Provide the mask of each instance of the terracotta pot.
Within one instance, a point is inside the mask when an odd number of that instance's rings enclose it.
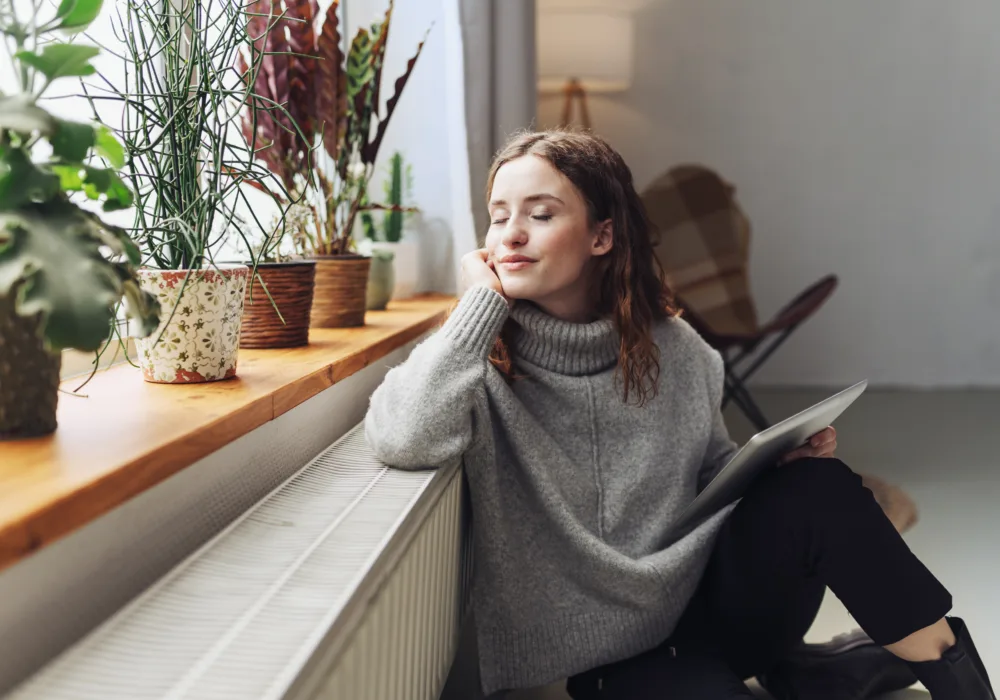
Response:
[[[313,301],[316,266],[315,261],[297,261],[281,263],[259,263],[252,285],[247,285],[244,303],[244,314],[240,339],[240,347],[258,349],[298,347],[307,345],[309,340],[310,314]]]
[[[156,296],[161,305],[161,324],[147,339],[135,339],[144,380],[157,383],[192,383],[214,381],[235,377],[245,290],[250,271],[246,265],[220,265],[212,268],[193,270],[139,270],[138,275],[141,287]]]
[[[365,322],[366,294],[371,258],[352,254],[340,256],[317,256],[313,259],[316,263],[315,288],[310,324],[315,328],[338,328],[363,326]]]
[[[22,317],[14,312],[14,294],[6,297],[0,295],[0,439],[26,438],[50,434],[57,428],[56,412],[60,377],[61,355],[47,351],[41,332],[40,316]]]

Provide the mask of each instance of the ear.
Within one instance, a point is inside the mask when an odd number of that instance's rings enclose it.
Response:
[[[613,226],[611,218],[606,220],[596,225],[591,251],[593,256],[602,256],[609,252],[613,246]]]

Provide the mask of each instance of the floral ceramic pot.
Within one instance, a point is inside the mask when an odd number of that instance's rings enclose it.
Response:
[[[138,275],[142,288],[156,296],[161,306],[161,322],[159,328],[146,339],[135,339],[144,380],[158,383],[192,383],[214,381],[235,377],[242,319],[245,289],[251,268],[241,265],[219,265],[209,269],[189,270],[139,270]]]

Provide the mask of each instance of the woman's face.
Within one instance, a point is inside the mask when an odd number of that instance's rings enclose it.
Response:
[[[496,173],[489,205],[491,223],[486,240],[486,247],[505,292],[509,298],[533,301],[549,314],[565,320],[581,322],[593,320],[593,304],[590,276],[594,260],[611,249],[612,235],[610,219],[592,226],[588,220],[587,205],[578,189],[545,159],[531,154],[506,162]]]

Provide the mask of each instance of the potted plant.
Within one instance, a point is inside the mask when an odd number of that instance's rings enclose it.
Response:
[[[412,172],[409,165],[404,165],[402,154],[397,151],[391,156],[388,168],[388,176],[384,182],[384,202],[389,208],[381,213],[381,220],[377,223],[372,211],[362,211],[361,218],[365,234],[364,246],[359,245],[359,250],[370,249],[372,256],[372,268],[369,279],[368,300],[370,310],[384,309],[389,300],[410,297],[415,293],[419,274],[419,249],[412,238],[404,236],[405,222],[417,209],[403,205],[409,201],[412,188]]]
[[[275,235],[258,249],[257,264],[252,273],[253,284],[248,285],[244,302],[244,317],[240,339],[240,348],[267,349],[306,346],[309,341],[310,316],[313,298],[316,262],[311,260],[295,259],[280,246],[285,239],[286,227],[303,225],[311,214],[308,208],[292,203],[285,217],[274,221]]]
[[[54,81],[93,74],[92,60],[100,51],[96,47],[61,41],[60,34],[83,31],[99,14],[102,0],[64,0],[49,19],[43,16],[41,1],[32,0],[29,24],[20,24],[13,13],[0,13],[0,29],[19,82],[19,93],[0,95],[0,438],[45,435],[55,430],[62,348],[97,351],[108,338],[122,299],[128,316],[136,321],[141,334],[151,333],[158,321],[156,300],[140,289],[135,270],[140,261],[139,251],[124,231],[74,202],[70,197],[80,192],[110,212],[132,206],[133,194],[117,175],[123,163],[122,148],[104,126],[62,120],[51,115],[38,102]],[[32,159],[34,145],[47,140],[51,155],[39,160]],[[94,158],[99,157],[112,167],[102,167]]]
[[[371,261],[366,291],[366,310],[385,310],[389,301],[393,298],[393,291],[396,279],[393,264],[395,253],[390,250],[375,248],[370,240],[366,239],[358,243],[358,248],[361,253],[369,257]]]
[[[312,318],[313,327],[363,326],[370,258],[357,254],[351,234],[358,213],[377,204],[364,204],[367,184],[388,124],[424,44],[422,40],[402,75],[395,80],[394,93],[382,108],[380,97],[382,71],[392,11],[391,0],[383,20],[357,32],[346,54],[341,50],[337,0],[328,8],[320,32],[315,32],[316,6],[307,0],[254,0],[251,11],[259,18],[278,17],[262,43],[270,49],[254,85],[255,92],[274,104],[288,104],[287,114],[274,112],[255,119],[248,111],[244,118],[243,130],[256,155],[296,199],[309,208],[313,217],[295,224],[290,233],[298,253],[317,262]]]
[[[200,0],[196,2],[149,2],[145,0],[123,0],[115,32],[129,38],[122,50],[126,82],[123,88],[105,79],[105,88],[91,96],[94,101],[115,100],[123,103],[123,122],[119,134],[127,156],[127,173],[136,193],[136,217],[132,234],[145,254],[145,267],[138,272],[144,288],[156,295],[163,309],[161,325],[149,338],[137,341],[140,366],[147,382],[184,383],[220,380],[235,377],[246,284],[252,270],[245,264],[217,264],[215,255],[235,232],[250,251],[251,243],[269,235],[243,185],[282,192],[281,182],[253,160],[251,150],[239,134],[239,111],[248,101],[256,114],[285,108],[255,96],[251,89],[264,56],[260,47],[247,32],[251,16],[245,5],[227,0]],[[247,53],[242,70],[234,69],[235,56]]]

